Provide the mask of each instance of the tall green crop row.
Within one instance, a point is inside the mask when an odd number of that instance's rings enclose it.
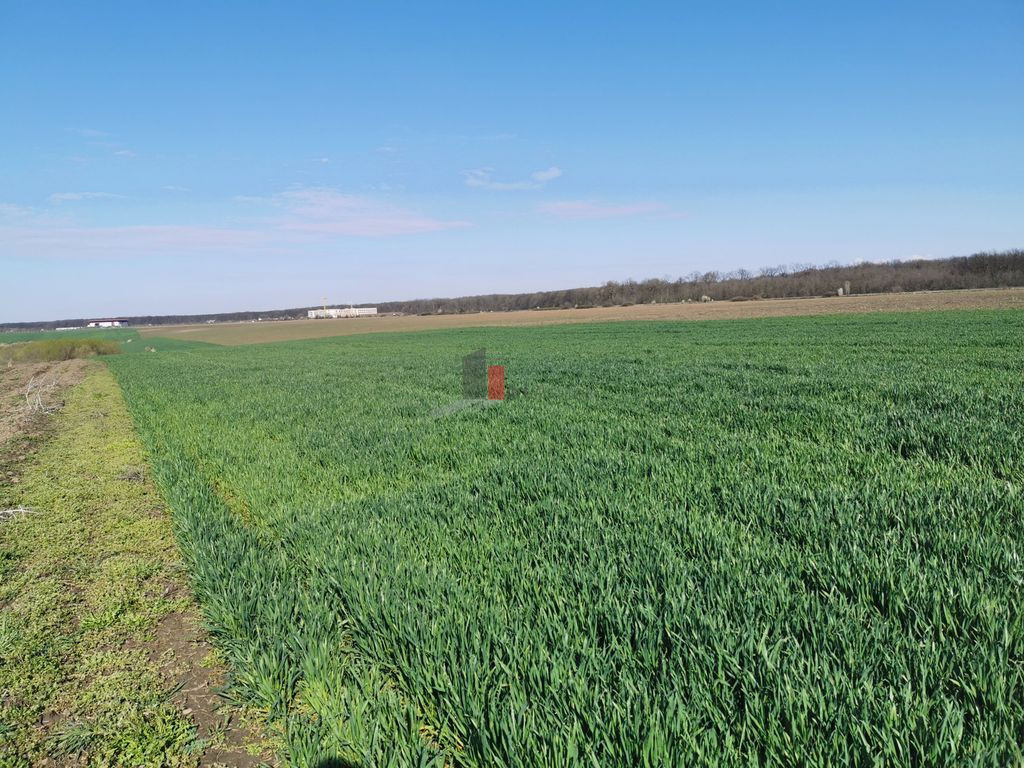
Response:
[[[357,765],[576,766],[919,764],[1004,765],[1021,762],[1024,733],[1024,313],[965,312],[694,324],[618,324],[385,335],[111,359],[175,517],[200,601],[234,672],[233,691],[285,724],[294,764],[314,766],[331,757]],[[498,406],[458,408],[462,356],[481,346],[507,368],[508,400]]]

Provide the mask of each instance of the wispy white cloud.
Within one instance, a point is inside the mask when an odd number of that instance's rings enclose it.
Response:
[[[466,187],[503,191],[508,190],[519,190],[538,189],[543,187],[549,182],[563,175],[563,171],[555,165],[546,169],[534,172],[526,179],[515,181],[499,181],[492,178],[494,168],[485,167],[463,171]]]
[[[322,157],[315,157],[310,159],[310,162],[320,164],[330,164],[330,158],[325,156]]]
[[[108,199],[123,198],[123,195],[104,192],[61,192],[52,194],[49,197],[50,202],[57,204],[64,202],[78,201],[98,199]]]
[[[643,215],[655,215],[661,218],[681,218],[682,215],[671,212],[664,204],[652,202],[618,203],[607,203],[591,200],[571,200],[542,203],[539,207],[540,211],[560,218],[573,219],[603,219],[629,217]]]
[[[0,221],[9,220],[22,220],[32,216],[36,213],[33,209],[23,206],[6,203],[0,203]]]
[[[518,138],[518,134],[511,132],[499,132],[490,134],[457,134],[451,137],[457,141],[472,142],[480,142],[503,141],[513,140]]]
[[[111,227],[93,227],[64,225],[44,226],[40,222],[24,226],[0,227],[0,246],[10,250],[11,254],[32,258],[119,258],[144,256],[154,254],[200,254],[221,251],[236,251],[266,247],[268,243],[264,233],[256,230],[180,225],[138,225]]]
[[[165,185],[161,187],[164,191],[181,192],[187,192],[191,191],[190,188],[185,187],[176,185]]]
[[[247,253],[288,254],[303,246],[331,243],[345,237],[385,237],[435,232],[471,226],[467,221],[439,218],[374,197],[347,194],[329,187],[295,187],[274,195],[262,197],[237,197],[233,200],[241,206],[235,223],[223,226],[180,224],[136,224],[120,226],[86,226],[79,220],[53,214],[54,208],[35,210],[11,204],[0,204],[0,252],[23,258],[127,258],[158,254],[179,255],[218,253],[229,255]],[[113,196],[106,193],[58,193],[51,198],[58,202]]]
[[[33,207],[8,203],[0,203],[0,234],[10,227],[49,228],[67,226],[74,222],[63,212],[51,206],[41,207]]]
[[[53,213],[53,209],[43,209],[0,203],[0,249],[12,256],[28,258],[66,258],[83,257],[92,258],[138,256],[146,253],[203,251],[258,246],[262,241],[261,232],[241,229],[179,225],[85,226],[64,214]],[[92,197],[94,193],[75,193]]]
[[[286,191],[266,200],[272,205],[286,211],[275,223],[280,229],[293,232],[377,237],[438,231],[469,226],[468,222],[439,219],[371,197],[345,194],[331,188],[321,187],[302,187]]]
[[[548,169],[536,172],[531,175],[531,178],[535,181],[542,184],[560,177],[563,173],[561,169],[557,167],[550,167]]]
[[[69,128],[68,130],[81,136],[87,138],[103,138],[112,135],[108,132],[89,128]]]
[[[111,155],[119,158],[128,159],[137,157],[137,152],[124,144],[111,132],[89,128],[69,128],[68,131],[86,139],[85,145],[107,152]]]

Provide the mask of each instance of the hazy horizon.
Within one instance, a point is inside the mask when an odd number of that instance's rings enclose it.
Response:
[[[685,275],[635,276],[601,281],[587,285],[568,286],[561,285],[545,288],[528,288],[522,291],[493,291],[465,294],[418,296],[380,297],[349,302],[328,301],[328,306],[353,306],[422,301],[441,301],[480,296],[503,295],[517,295],[579,289],[597,288],[610,282],[624,283],[630,280],[641,282],[651,279],[661,279],[671,282],[678,279],[686,281],[693,277],[693,272]],[[246,307],[222,309],[204,312],[172,311],[149,315],[155,317],[178,316],[201,316],[219,314],[268,313],[294,309],[302,310],[323,306],[323,296],[320,301],[293,305]],[[836,267],[855,266],[873,261],[869,259],[847,262],[835,262],[819,264],[796,263],[788,264],[782,263],[775,265],[763,264],[756,267],[741,265],[729,273],[719,273],[719,278],[734,277],[737,270],[746,270],[750,277],[758,277],[761,269],[774,267],[793,270],[808,268],[817,269]],[[110,319],[145,316],[130,313],[106,312],[89,315],[10,320],[0,320],[0,324],[47,323],[61,320]],[[975,255],[971,254],[950,254],[927,257],[912,257],[933,261]]]

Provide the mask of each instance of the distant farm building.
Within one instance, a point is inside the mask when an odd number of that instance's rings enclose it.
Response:
[[[123,321],[115,319],[109,319],[105,320],[100,320],[92,321],[87,324],[87,328],[103,328],[120,327],[124,324]]]
[[[358,308],[350,307],[348,308],[329,308],[309,310],[307,314],[309,319],[331,319],[368,316],[377,315],[377,307],[360,307]]]

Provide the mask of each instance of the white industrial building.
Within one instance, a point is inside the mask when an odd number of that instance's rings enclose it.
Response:
[[[101,328],[120,327],[124,324],[121,320],[111,319],[109,320],[100,320],[89,322],[87,326],[89,328]]]
[[[354,317],[369,316],[373,316],[377,314],[377,307],[350,307],[348,308],[328,308],[309,310],[307,314],[309,319],[330,319]]]

